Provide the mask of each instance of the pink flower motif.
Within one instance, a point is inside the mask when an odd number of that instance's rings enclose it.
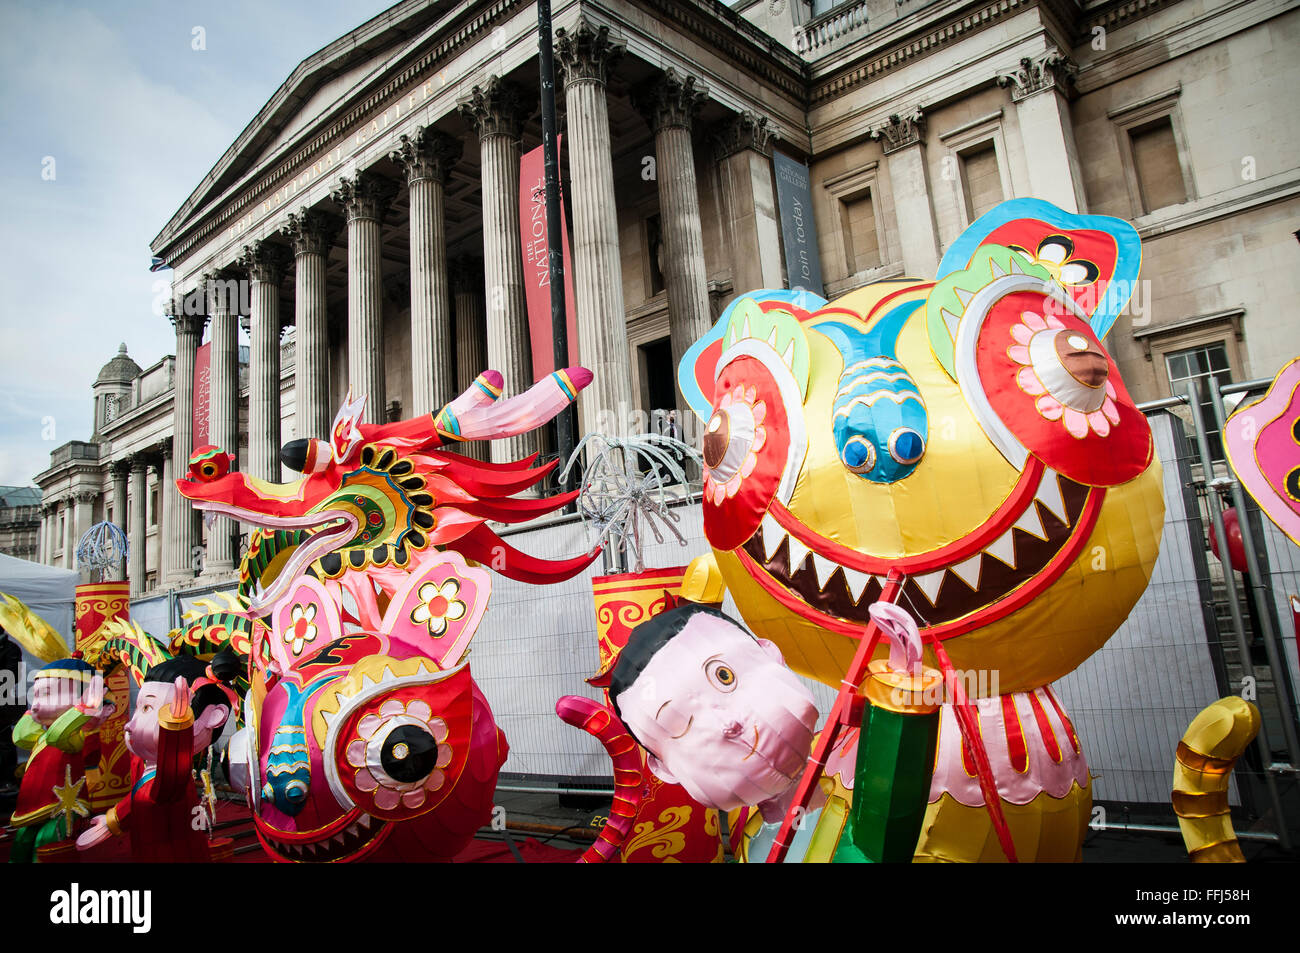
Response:
[[[1115,402],[1116,392],[1113,382],[1107,378],[1105,385],[1105,396],[1101,406],[1094,410],[1073,407],[1059,396],[1052,393],[1035,366],[1031,344],[1040,335],[1047,335],[1053,338],[1066,327],[1057,317],[1027,311],[1021,313],[1021,320],[1010,327],[1010,335],[1015,343],[1008,347],[1008,356],[1020,366],[1016,373],[1016,382],[1020,389],[1028,395],[1035,398],[1035,409],[1042,418],[1051,421],[1060,421],[1067,432],[1081,440],[1091,432],[1103,437],[1107,436],[1113,426],[1119,423],[1119,413]],[[1039,349],[1040,360],[1045,350],[1051,359],[1057,359],[1055,341],[1049,341],[1049,347]]]
[[[445,769],[453,760],[453,750],[446,742],[450,731],[442,719],[433,715],[432,709],[425,700],[415,699],[405,703],[398,699],[388,699],[381,706],[378,713],[366,715],[358,724],[357,736],[346,745],[345,756],[347,764],[354,769],[353,782],[359,790],[372,795],[376,807],[390,812],[400,806],[416,810],[426,802],[428,794],[441,790],[446,781]],[[384,728],[411,725],[424,728],[437,744],[437,753],[434,765],[427,775],[412,781],[400,782],[390,777],[382,768],[381,754],[391,732]],[[400,760],[409,756],[410,750],[404,741],[390,747],[387,756]]]

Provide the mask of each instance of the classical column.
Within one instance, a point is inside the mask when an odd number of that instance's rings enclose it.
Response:
[[[202,315],[176,314],[171,318],[176,334],[176,355],[173,412],[173,439],[182,469],[187,468],[194,441],[193,415],[194,409],[194,374],[197,350],[207,318]],[[200,540],[198,517],[190,505],[180,494],[174,483],[170,482],[163,488],[168,500],[167,510],[171,519],[170,537],[172,561],[167,566],[168,575],[181,580],[192,580],[191,553]]]
[[[871,137],[881,142],[886,159],[898,226],[905,273],[922,279],[935,273],[939,259],[937,233],[930,194],[924,150],[924,117],[920,108],[907,113],[891,115],[886,122],[872,130]]]
[[[305,208],[288,215],[289,224],[283,231],[293,247],[295,274],[295,399],[296,437],[328,439],[334,412],[329,399],[329,356],[326,303],[326,257],[337,229],[336,220]]]
[[[502,373],[505,396],[517,395],[533,384],[530,343],[524,290],[519,210],[519,138],[525,114],[517,90],[494,75],[458,103],[461,112],[480,138],[484,250],[484,281],[487,318],[488,365]],[[491,442],[491,459],[501,463],[532,454],[538,443],[535,431],[520,436]]]
[[[90,528],[93,524],[93,510],[94,502],[98,495],[94,490],[78,490],[75,495],[76,526],[72,533],[69,568],[78,569],[75,550],[81,538]]]
[[[167,588],[178,583],[174,580],[169,579],[165,573],[167,567],[173,565],[177,558],[174,553],[174,548],[176,539],[172,527],[176,518],[175,510],[169,505],[170,495],[166,490],[174,484],[174,470],[173,445],[171,441],[164,441],[159,445],[160,461],[156,466],[159,488],[159,496],[162,507],[162,516],[157,535],[158,544],[157,579],[159,588]]]
[[[239,416],[237,315],[239,308],[239,281],[225,276],[210,274],[205,276],[208,315],[210,320],[209,440],[212,445],[237,457]],[[207,532],[207,557],[204,571],[209,574],[228,573],[236,566],[235,539],[237,532],[235,522],[226,517],[216,517]]]
[[[732,260],[733,290],[738,294],[752,290],[782,287],[779,221],[773,184],[770,142],[771,135],[766,118],[746,110],[720,125],[713,134],[715,157],[719,165],[724,223],[729,233]]]
[[[437,411],[454,397],[454,367],[450,298],[447,270],[444,189],[450,171],[462,153],[463,143],[426,126],[411,136],[401,135],[399,148],[390,154],[391,160],[405,167],[409,191],[412,407],[403,410],[406,417]]]
[[[124,461],[117,461],[112,466],[113,506],[113,522],[125,535],[128,531],[128,495],[129,465]],[[127,566],[124,561],[119,567],[122,579],[126,579]]]
[[[694,115],[707,94],[691,77],[683,77],[670,68],[665,75],[635,96],[635,102],[648,121],[655,135],[656,171],[665,257],[664,270],[668,301],[672,357],[674,371],[686,350],[712,327],[691,130]],[[679,410],[687,412],[679,394]]]
[[[249,440],[248,473],[252,476],[274,482],[281,482],[279,454],[281,444],[280,365],[280,343],[279,286],[283,275],[284,255],[281,247],[263,240],[245,247],[241,263],[248,272],[251,282],[249,327],[250,341],[249,385]]]
[[[472,385],[477,375],[487,368],[486,327],[486,316],[483,298],[483,263],[481,259],[461,255],[452,263],[450,269],[453,298],[456,362],[456,394],[462,393]],[[488,445],[479,440],[463,445],[461,451],[479,460],[488,460]]]
[[[64,530],[63,535],[63,569],[75,569],[76,524],[75,501],[74,496],[70,495],[64,498],[63,507]]]
[[[370,423],[383,423],[386,400],[382,314],[381,224],[383,215],[394,194],[392,183],[369,172],[360,172],[354,176],[342,178],[330,197],[346,210],[347,225],[348,287],[348,385],[353,397],[367,396],[367,400],[363,421]]]
[[[141,454],[135,454],[128,459],[129,470],[128,539],[129,543],[128,576],[131,594],[136,595],[143,591],[146,572],[145,568],[147,539],[147,497],[146,460]]]
[[[556,56],[564,82],[573,221],[573,262],[580,363],[595,375],[580,404],[581,419],[578,437],[597,428],[600,412],[607,412],[601,426],[625,429],[632,409],[630,353],[627,339],[617,215],[606,92],[606,71],[624,51],[624,44],[610,39],[608,26],[595,26],[581,16],[573,32],[557,30]]]
[[[1053,47],[1035,56],[1022,58],[1019,67],[997,77],[998,86],[1011,87],[1011,95],[1016,107],[1022,147],[1029,172],[1030,195],[1046,200],[1071,213],[1080,213],[1087,210],[1082,176],[1069,108],[1068,89],[1077,68],[1070,58]]]
[[[44,565],[53,565],[52,555],[54,547],[51,526],[56,524],[56,509],[52,501],[46,500],[41,503],[42,520],[40,530],[40,547],[39,562]]]

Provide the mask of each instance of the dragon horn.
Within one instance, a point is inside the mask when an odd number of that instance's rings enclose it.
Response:
[[[490,371],[481,375],[470,389],[440,411],[435,418],[435,428],[444,442],[493,439],[514,436],[528,432],[549,421],[575,399],[578,393],[590,383],[593,375],[584,367],[572,367],[553,372],[523,393],[502,401],[485,400],[474,394],[490,373],[499,381],[500,375]]]

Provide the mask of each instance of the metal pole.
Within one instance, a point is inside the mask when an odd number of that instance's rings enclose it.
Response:
[[[564,270],[561,241],[560,186],[556,125],[554,62],[550,0],[538,0],[539,65],[541,85],[541,102],[549,276],[554,365],[557,371],[569,365]],[[556,418],[559,459],[566,462],[574,448],[574,409],[571,403]]]
[[[1209,485],[1212,474],[1212,462],[1201,406],[1198,399],[1195,380],[1190,380],[1186,388],[1187,402],[1192,416],[1213,527],[1225,576],[1227,597],[1239,651],[1242,671],[1252,682],[1256,681],[1235,586],[1231,573],[1227,535],[1217,494]],[[1262,771],[1276,821],[1280,842],[1285,849],[1290,849],[1289,836],[1273,772],[1269,770],[1273,760],[1265,725],[1261,717],[1256,743],[1260,758]]]
[[[1282,716],[1282,725],[1292,767],[1300,764],[1300,751],[1295,726],[1295,708],[1284,662],[1285,656],[1280,646],[1267,599],[1267,594],[1247,511],[1245,495],[1238,480],[1230,476],[1230,489],[1236,510],[1251,583],[1251,592],[1261,627],[1267,655]],[[1226,414],[1216,378],[1211,377],[1208,381],[1217,428],[1222,436],[1225,430]]]

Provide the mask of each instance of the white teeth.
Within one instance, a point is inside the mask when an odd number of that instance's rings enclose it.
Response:
[[[1010,260],[1010,265],[1011,273],[1016,274],[1027,274],[1019,264],[1016,256],[1014,254]]]
[[[761,529],[765,561],[770,561],[775,554],[777,548],[786,535],[784,531],[770,515],[764,515],[761,525]]]
[[[1020,517],[1013,525],[1013,528],[1018,528],[1045,541],[1047,537],[1037,512],[1037,508],[1031,503]]]
[[[940,309],[941,316],[945,323],[950,334],[954,339],[957,335],[960,317],[944,309]]]
[[[361,680],[361,688],[362,692],[366,691],[369,688],[373,688],[377,684],[367,673],[363,673]]]
[[[974,293],[961,288],[954,286],[953,291],[954,295],[958,298],[964,308],[967,307],[974,296]]]
[[[748,338],[752,336],[752,333],[750,325],[749,315],[746,314],[740,336],[742,338]]]
[[[794,342],[792,338],[791,340],[787,345],[781,356],[784,363],[788,366],[792,366],[794,354]]]
[[[1013,539],[1011,529],[992,544],[985,548],[984,552],[1014,569],[1016,565],[1015,560]]]
[[[1066,510],[1061,493],[1057,473],[1053,470],[1047,467],[1034,498],[1041,502],[1063,523],[1068,524]]]
[[[397,675],[387,666],[385,666],[381,674],[380,682],[384,683],[398,680],[397,679]]]
[[[812,564],[817,578],[819,590],[823,589],[830,577],[838,567],[837,564],[813,551],[812,556]]]
[[[977,590],[979,586],[980,569],[983,557],[983,553],[978,553],[974,556],[950,567],[955,574],[973,590]]]
[[[328,728],[332,722],[338,715],[338,711],[328,711],[322,710],[320,713],[327,727]]]
[[[990,267],[992,275],[994,278],[1005,276],[1007,272],[1000,267],[995,260],[990,259]]]
[[[332,840],[334,844],[341,847],[344,842],[344,833],[340,831]]]
[[[791,576],[800,568],[809,552],[809,548],[792,536],[788,536],[789,568],[789,572]]]
[[[368,830],[372,819],[369,815],[363,813],[358,820],[358,824]]]
[[[932,605],[934,605],[946,571],[942,569],[932,573],[911,577]]]
[[[775,350],[777,346],[777,329],[774,324],[768,335],[767,341],[772,347]]]
[[[856,603],[860,600],[867,584],[873,577],[846,567],[841,568],[852,599]]]

